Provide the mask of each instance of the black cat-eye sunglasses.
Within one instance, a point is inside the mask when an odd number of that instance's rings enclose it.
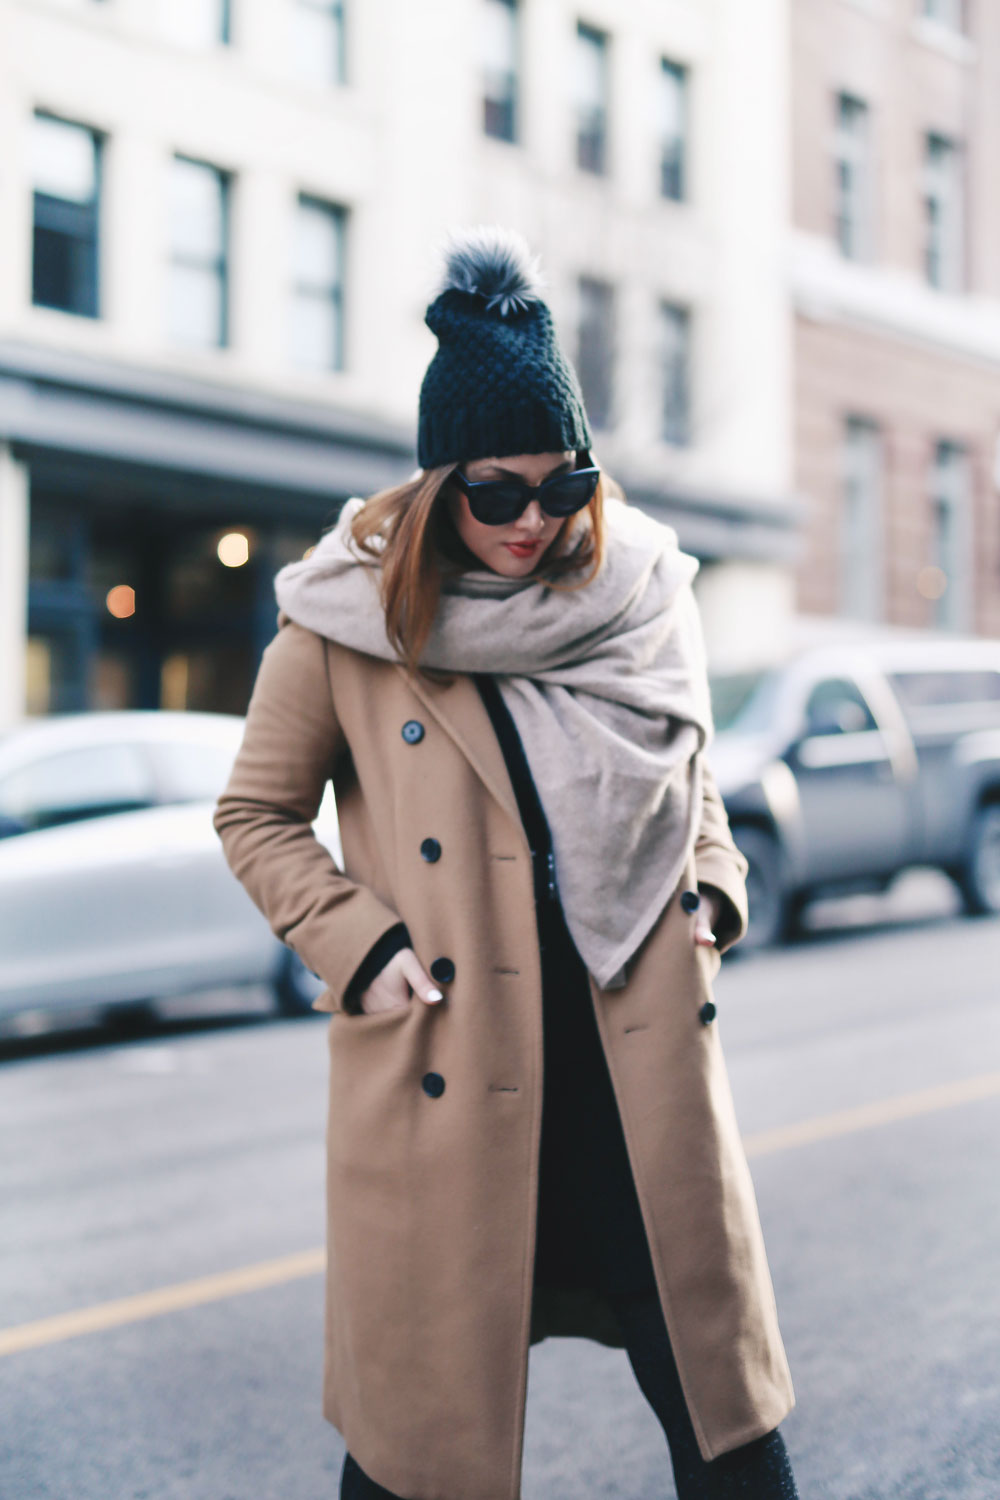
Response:
[[[593,497],[601,470],[599,466],[589,465],[552,476],[537,486],[528,486],[524,481],[514,478],[470,483],[457,468],[450,476],[467,497],[473,518],[482,524],[499,526],[512,523],[520,517],[532,499],[537,496],[542,510],[550,516],[564,518],[584,508]]]

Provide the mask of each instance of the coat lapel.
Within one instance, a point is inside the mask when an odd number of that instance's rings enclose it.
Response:
[[[448,682],[439,682],[424,676],[409,675],[403,666],[396,667],[411,689],[449,735],[477,773],[487,789],[509,815],[521,836],[525,838],[522,822],[504,757],[487,711],[472,677],[466,674],[455,674]]]

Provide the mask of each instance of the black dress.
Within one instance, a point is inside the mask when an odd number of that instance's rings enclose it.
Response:
[[[475,680],[502,749],[532,854],[537,920],[542,969],[544,1054],[543,1109],[535,1270],[535,1284],[582,1286],[609,1292],[654,1290],[654,1275],[618,1108],[596,1022],[587,972],[566,925],[556,882],[550,834],[517,730],[492,675],[481,674]]]
[[[614,1294],[655,1290],[655,1278],[617,1104],[595,1018],[587,971],[567,928],[558,891],[549,829],[517,730],[492,675],[479,673],[474,678],[502,750],[532,855],[536,913],[542,972],[544,1065],[535,1268],[535,1284],[590,1288]],[[360,1010],[360,996],[396,951],[412,944],[405,924],[399,922],[372,946],[344,993],[345,1010]]]

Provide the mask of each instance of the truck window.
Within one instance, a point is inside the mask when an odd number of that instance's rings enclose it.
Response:
[[[840,722],[841,732],[854,732],[877,729],[878,725],[860,689],[850,678],[828,678],[819,682],[813,687],[806,705],[807,733],[835,732],[833,723]]]
[[[906,671],[889,674],[889,679],[905,707],[916,708],[955,704],[1000,703],[1000,671],[980,670],[947,670],[943,671]]]

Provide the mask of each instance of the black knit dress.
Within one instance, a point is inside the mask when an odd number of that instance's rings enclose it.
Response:
[[[532,854],[538,931],[542,966],[544,1053],[543,1110],[535,1271],[535,1284],[585,1287],[608,1292],[648,1291],[655,1288],[654,1274],[617,1104],[598,1031],[586,968],[568,931],[556,884],[550,833],[517,730],[492,675],[481,674],[475,680],[503,752]]]

